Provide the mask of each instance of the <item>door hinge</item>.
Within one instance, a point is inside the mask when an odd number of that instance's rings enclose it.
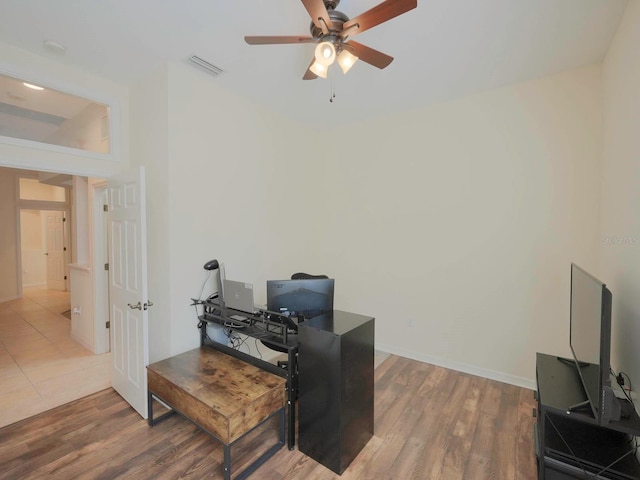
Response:
[[[104,204],[103,206],[103,210],[104,212],[108,212],[109,210],[109,208],[107,204]]]
[[[106,263],[104,265],[104,270],[107,271],[109,270],[109,265],[110,264]]]
[[[67,276],[65,274],[64,279],[65,280],[67,280]]]
[[[105,325],[105,328],[109,329],[110,327],[110,321],[107,321]]]
[[[67,251],[67,247],[63,247],[63,251]]]
[[[63,217],[62,220],[64,222],[68,221],[67,220],[66,217]]]

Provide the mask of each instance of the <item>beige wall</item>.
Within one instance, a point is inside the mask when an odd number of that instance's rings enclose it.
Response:
[[[62,187],[41,183],[38,178],[20,178],[19,183],[20,199],[27,200],[66,202],[67,200],[67,191]]]
[[[307,208],[319,185],[308,169],[317,162],[317,157],[309,154],[311,134],[305,127],[217,87],[213,78],[187,66],[173,65],[169,69],[169,189],[159,194],[169,200],[165,217],[170,223],[170,257],[167,264],[170,272],[170,299],[172,351],[176,353],[197,345],[196,317],[188,299],[199,296],[206,274],[202,267],[206,261],[215,258],[225,263],[227,278],[255,283],[256,302],[266,302],[266,278],[286,278],[306,264],[306,259],[313,255],[314,238],[309,230],[317,211]]]
[[[10,169],[0,168],[0,225],[3,225],[0,229],[0,302],[17,298],[19,294],[18,277],[17,273],[18,264],[17,225],[16,192],[17,185],[14,170]]]
[[[568,300],[571,260],[590,267],[598,264],[601,128],[601,69],[596,66],[511,86],[413,112],[349,127],[349,139],[323,158],[325,174],[320,183],[332,187],[319,203],[315,221],[324,226],[322,240],[328,273],[336,277],[338,307],[376,316],[376,342],[386,350],[522,385],[533,386],[536,351],[568,355]]]
[[[299,240],[298,227],[306,228],[312,215],[305,207],[308,202],[304,189],[313,184],[311,176],[303,173],[315,162],[299,152],[305,152],[310,141],[309,132],[292,122],[217,87],[212,78],[184,65],[170,65],[143,80],[132,92],[133,143],[133,163],[145,165],[147,173],[147,216],[149,259],[149,295],[155,306],[150,310],[150,361],[198,346],[197,319],[189,298],[200,296],[207,274],[202,267],[207,260],[217,258],[226,265],[227,278],[256,283],[256,301],[264,303],[266,294],[263,287],[267,278],[286,278],[303,263],[302,259],[310,254],[308,246],[313,239]],[[205,287],[205,295],[218,287],[210,281]]]
[[[141,82],[133,92],[132,163],[147,167],[150,299],[156,304],[150,313],[151,361],[197,346],[196,316],[189,299],[200,294],[205,275],[201,265],[213,257],[225,263],[228,278],[254,282],[257,302],[264,302],[264,281],[269,278],[284,278],[301,269],[336,277],[336,307],[373,315],[377,318],[377,343],[392,351],[519,384],[533,385],[535,351],[568,354],[568,297],[570,260],[590,268],[598,265],[600,227],[598,218],[602,145],[601,70],[597,66],[507,87],[391,118],[352,125],[335,133],[349,141],[324,143],[321,149],[310,148],[318,141],[314,131],[219,88],[214,79],[184,65],[170,65]],[[74,167],[65,160],[55,160],[66,169]],[[7,150],[0,147],[0,162]]]
[[[168,74],[166,67],[155,72],[139,82],[132,90],[131,98],[132,152],[132,166],[144,165],[146,170],[147,204],[148,273],[149,299],[155,304],[149,311],[149,357],[151,362],[166,358],[172,354],[171,345],[171,330],[172,326],[170,283],[171,275],[169,261],[170,251],[170,228],[173,220],[169,215],[169,199],[175,193],[170,189],[168,160],[169,152],[168,125]]]
[[[43,250],[42,231],[42,218],[39,210],[23,210],[20,212],[21,240],[22,249],[38,250]]]
[[[601,245],[601,280],[608,284],[613,293],[613,342],[612,365],[614,369],[624,371],[630,375],[633,387],[640,385],[640,261],[640,61],[638,53],[640,42],[640,2],[630,2],[604,63],[604,150]]]
[[[46,243],[43,239],[43,217],[40,210],[20,210],[21,251],[22,287],[42,285],[46,284],[46,257],[44,254],[46,251]]]
[[[174,354],[197,345],[196,315],[188,300],[199,295],[206,276],[201,264],[214,257],[225,263],[227,278],[254,282],[257,302],[265,301],[264,281],[302,270],[328,274],[336,278],[336,307],[376,316],[378,343],[388,350],[518,384],[533,385],[535,351],[568,354],[568,298],[570,261],[576,261],[588,267],[598,264],[601,128],[601,68],[587,68],[493,91],[384,120],[349,126],[348,142],[327,142],[324,149],[313,150],[314,132],[218,88],[210,77],[181,65],[171,65],[139,88],[134,104],[146,95],[146,105],[167,102],[167,121],[155,120],[148,139],[140,157],[149,170],[150,279],[150,296],[165,304],[150,315],[153,358],[155,341]]]

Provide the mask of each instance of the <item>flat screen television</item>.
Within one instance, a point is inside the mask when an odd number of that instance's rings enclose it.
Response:
[[[307,319],[312,318],[321,314],[333,311],[334,287],[334,279],[306,279],[302,280],[267,280],[267,309],[273,312],[285,314],[292,316],[303,316]]]
[[[570,410],[590,409],[599,424],[604,425],[611,421],[620,419],[620,404],[611,387],[610,372],[611,322],[612,295],[605,284],[572,262],[571,268],[570,313],[570,345],[578,373],[588,400],[571,407]]]

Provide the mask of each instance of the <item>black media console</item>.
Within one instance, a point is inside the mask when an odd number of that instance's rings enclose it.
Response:
[[[640,480],[640,464],[635,455],[632,436],[640,436],[640,418],[633,410],[628,418],[622,418],[618,421],[613,421],[604,426],[599,426],[591,413],[587,411],[569,412],[569,407],[587,401],[574,361],[538,353],[536,359],[537,402],[538,404],[537,423],[534,428],[534,437],[538,462],[538,480],[595,479]]]

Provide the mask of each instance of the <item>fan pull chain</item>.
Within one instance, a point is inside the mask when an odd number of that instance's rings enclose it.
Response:
[[[330,95],[329,102],[332,103],[333,103],[335,96],[336,98],[335,91],[335,86],[333,77],[330,77]]]

